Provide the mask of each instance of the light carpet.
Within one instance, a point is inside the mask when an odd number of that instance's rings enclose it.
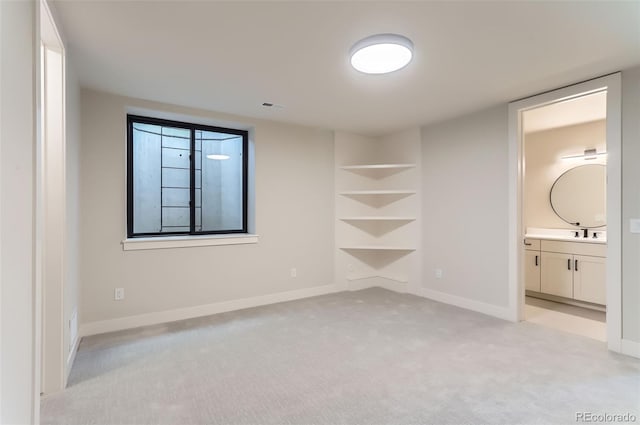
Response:
[[[640,419],[640,360],[608,352],[603,342],[523,322],[517,324],[413,296],[375,288],[356,292],[345,292],[156,326],[90,337],[82,340],[66,391],[43,398],[41,416],[43,424],[386,424],[576,424],[576,412],[635,414]]]

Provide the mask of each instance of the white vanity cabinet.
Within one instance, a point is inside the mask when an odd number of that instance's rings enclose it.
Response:
[[[574,262],[577,268],[574,272],[574,298],[578,300],[605,305],[606,303],[606,258],[589,256],[574,255]]]
[[[541,263],[540,240],[528,239],[525,242],[525,257],[524,261],[525,285],[526,290],[538,292],[541,292]]]
[[[606,244],[597,243],[550,240],[537,240],[526,238],[525,243],[525,282],[526,290],[581,301],[603,305],[606,305]],[[539,247],[539,251],[534,248]]]
[[[563,253],[549,252],[541,252],[542,263],[543,265],[541,275],[541,290],[540,292],[567,298],[573,298],[573,266],[572,255]]]

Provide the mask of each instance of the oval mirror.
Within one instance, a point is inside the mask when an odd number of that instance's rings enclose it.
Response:
[[[551,189],[550,198],[552,209],[561,219],[570,224],[585,228],[601,227],[606,225],[606,166],[601,164],[589,164],[570,169],[557,178]]]

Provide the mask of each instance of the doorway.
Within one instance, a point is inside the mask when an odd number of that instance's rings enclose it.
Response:
[[[530,320],[549,325],[565,322],[567,332],[584,330],[588,336],[607,341],[610,350],[620,351],[621,329],[621,113],[620,73],[617,73],[513,102],[509,105],[510,159],[510,256],[509,260],[510,310],[514,320]],[[550,121],[563,119],[559,112],[572,106],[594,105],[601,101],[601,112],[592,118],[590,126],[579,126],[582,131],[587,128],[603,140],[586,140],[582,134],[581,144],[555,146],[551,153],[542,154],[543,159],[531,156],[527,162],[527,137],[531,146],[541,143],[531,130],[531,126],[542,125],[540,118],[546,116],[548,127]],[[571,208],[580,205],[579,196],[571,183],[584,178],[602,185],[602,204],[584,218],[576,218]],[[567,138],[568,132],[547,131],[546,137],[555,135],[558,140]],[[531,188],[534,177],[541,187]],[[561,204],[569,198],[568,206]],[[537,287],[536,273],[540,274]],[[544,181],[553,179],[548,186]],[[546,204],[542,199],[547,196]]]
[[[524,270],[525,292],[524,321],[606,342],[606,184],[606,89],[605,90],[523,111],[523,186]]]

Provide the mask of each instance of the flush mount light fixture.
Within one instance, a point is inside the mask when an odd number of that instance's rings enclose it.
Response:
[[[230,158],[230,156],[229,155],[217,154],[212,154],[205,156],[209,159],[216,160],[226,160]]]
[[[413,54],[413,43],[407,38],[403,36],[395,34],[378,34],[363,39],[357,42],[350,51],[351,65],[358,71],[369,74],[383,74],[396,71],[404,67],[411,61]]]
[[[595,159],[600,156],[606,156],[608,152],[599,152],[598,153],[596,149],[586,149],[583,154],[577,155],[563,156],[562,159],[576,159],[581,158],[585,160],[590,160]]]

